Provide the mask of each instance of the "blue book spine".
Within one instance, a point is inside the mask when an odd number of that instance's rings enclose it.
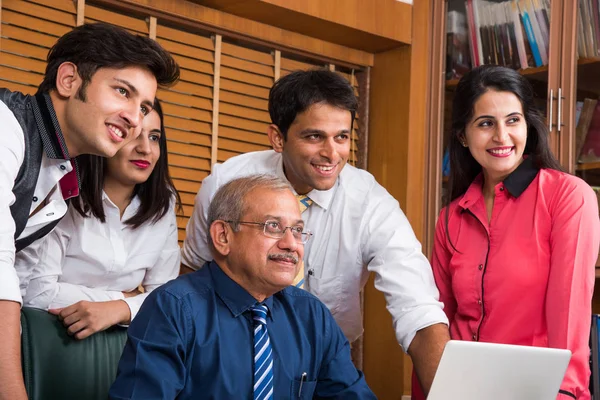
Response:
[[[543,65],[541,57],[530,20],[529,15],[527,11],[523,11],[522,14],[523,23],[533,56],[537,68]]]

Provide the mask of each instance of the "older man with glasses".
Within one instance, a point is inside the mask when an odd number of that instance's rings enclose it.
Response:
[[[357,371],[351,361],[349,344],[326,306],[308,292],[291,285],[299,270],[304,252],[304,245],[312,235],[305,229],[297,201],[288,184],[278,177],[264,175],[252,175],[230,181],[218,190],[209,206],[207,239],[214,259],[196,272],[182,276],[151,293],[128,330],[128,340],[119,365],[118,376],[110,392],[110,399],[198,399],[203,398],[226,399],[240,398],[265,399],[311,398],[370,399],[376,398],[367,385],[361,372]]]

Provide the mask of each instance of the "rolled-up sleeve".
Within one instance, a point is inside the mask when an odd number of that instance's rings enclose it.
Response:
[[[430,264],[422,252],[422,248],[413,231],[408,220],[400,208],[398,202],[381,187],[376,184],[370,197],[381,199],[374,204],[370,204],[365,217],[366,225],[362,237],[364,262],[368,264],[368,270],[375,273],[375,287],[385,295],[387,307],[392,316],[397,340],[406,352],[418,330],[439,323],[449,324],[443,309],[443,305],[439,300],[439,294],[435,284]]]
[[[25,147],[23,131],[13,114],[4,103],[0,101],[0,125],[2,126],[0,136],[0,183],[0,300],[22,302],[19,286],[19,279],[14,267],[15,255],[15,247],[14,238],[16,226],[10,211],[10,207],[14,202],[13,186],[24,158],[24,151]]]

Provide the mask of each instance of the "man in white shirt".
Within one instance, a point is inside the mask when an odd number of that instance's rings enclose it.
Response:
[[[420,245],[398,203],[369,173],[346,164],[349,156],[352,125],[358,102],[349,83],[338,74],[325,70],[295,71],[280,79],[271,90],[269,98],[269,112],[272,120],[268,134],[273,150],[243,154],[214,167],[212,174],[204,180],[195,201],[194,212],[187,226],[187,234],[182,252],[183,271],[200,268],[211,256],[207,241],[207,211],[211,200],[218,188],[234,178],[254,173],[271,173],[288,180],[295,191],[306,208],[302,215],[307,227],[314,235],[314,240],[305,247],[304,271],[297,281],[327,305],[350,342],[356,340],[363,332],[359,295],[367,280],[369,272],[375,272],[375,286],[385,294],[388,309],[391,313],[398,342],[412,358],[417,374],[425,390],[429,389],[445,344],[449,339],[447,320],[438,297],[430,265],[422,253]]]
[[[79,194],[79,177],[75,156],[82,154],[95,154],[109,157],[114,155],[122,146],[140,134],[141,120],[153,107],[157,85],[170,85],[179,78],[179,68],[169,53],[151,39],[133,35],[122,29],[108,24],[90,24],[78,27],[61,37],[49,52],[46,73],[35,97],[0,88],[0,125],[3,131],[0,135],[0,243],[0,313],[3,319],[0,338],[0,399],[21,400],[27,398],[20,368],[20,311],[21,297],[18,278],[14,268],[15,253],[49,232],[66,213],[68,199]]]

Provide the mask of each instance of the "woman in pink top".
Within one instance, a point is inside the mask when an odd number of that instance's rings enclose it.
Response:
[[[507,68],[487,65],[474,69],[462,78],[457,87],[453,104],[452,127],[449,140],[450,174],[447,197],[437,222],[432,261],[434,275],[450,324],[450,332],[453,339],[570,349],[572,357],[557,399],[590,399],[589,337],[591,316],[591,302],[595,279],[594,268],[600,244],[600,227],[597,200],[593,191],[584,181],[563,171],[549,148],[547,127],[541,114],[534,108],[533,91],[528,81],[517,72]]]

